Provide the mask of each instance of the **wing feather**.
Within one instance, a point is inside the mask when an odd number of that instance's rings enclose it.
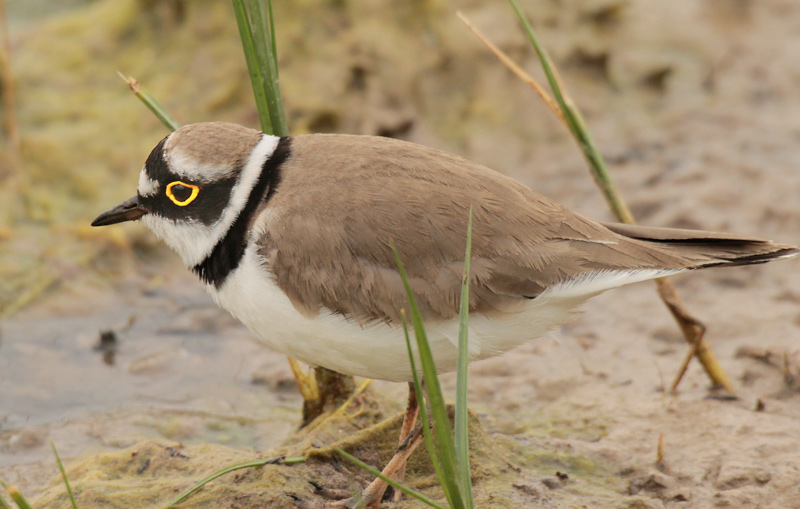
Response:
[[[312,316],[324,309],[361,321],[395,322],[407,301],[389,243],[394,242],[404,262],[424,319],[445,319],[457,316],[469,209],[474,206],[470,311],[487,314],[517,312],[527,300],[537,297],[548,288],[589,272],[640,269],[685,267],[686,261],[670,250],[612,232],[600,224],[576,214],[511,179],[482,166],[450,154],[414,144],[384,138],[340,135],[307,135],[293,138],[293,152],[284,166],[280,188],[267,205],[268,211],[260,228],[259,251],[277,283],[300,311]]]

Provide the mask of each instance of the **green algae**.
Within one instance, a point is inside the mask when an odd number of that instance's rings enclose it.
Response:
[[[524,415],[518,422],[522,432],[530,433],[543,434],[556,438],[572,438],[592,442],[597,441],[608,435],[609,431],[614,424],[608,418],[598,418],[589,407],[569,405],[552,405],[547,407],[546,412],[538,412]]]
[[[348,490],[363,488],[370,480],[369,475],[337,457],[333,447],[339,447],[376,468],[381,468],[394,453],[402,420],[401,413],[384,420],[385,408],[393,406],[368,389],[341,410],[319,418],[306,428],[295,433],[278,449],[258,452],[215,444],[182,445],[179,441],[149,440],[122,450],[87,454],[82,458],[67,463],[66,469],[80,507],[104,507],[161,506],[205,476],[230,465],[259,459],[304,456],[307,460],[292,465],[274,464],[229,473],[210,482],[184,502],[185,507],[293,507],[296,499],[312,506],[326,501],[315,489],[312,482],[329,489]],[[602,462],[548,443],[537,445],[537,441],[551,439],[545,435],[512,436],[486,433],[475,415],[470,414],[469,423],[471,471],[477,507],[562,507],[581,507],[589,500],[596,504],[624,503],[636,508],[640,500],[626,496],[626,483]],[[443,500],[443,494],[426,451],[420,447],[409,460],[405,483],[437,500]],[[65,489],[59,478],[54,477],[51,484],[34,503],[40,507],[58,506],[66,501]],[[396,507],[421,507],[419,502],[405,498]]]

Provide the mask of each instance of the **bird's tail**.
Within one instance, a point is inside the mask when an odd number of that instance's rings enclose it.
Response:
[[[732,266],[757,264],[795,256],[800,252],[796,246],[778,244],[771,241],[729,234],[692,230],[652,227],[615,223],[602,223],[606,228],[622,236],[659,245],[667,248],[687,263],[684,268],[689,270],[719,266]]]

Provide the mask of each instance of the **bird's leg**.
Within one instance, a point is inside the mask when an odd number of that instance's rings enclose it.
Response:
[[[309,416],[321,413],[320,409],[321,405],[320,396],[313,368],[306,371],[301,363],[289,356],[288,361],[300,393],[304,400],[303,411],[304,419],[301,427],[306,426],[314,418]]]
[[[383,475],[391,479],[402,482],[404,475],[407,461],[416,448],[422,441],[423,434],[422,433],[421,424],[417,424],[402,443],[393,457],[382,471]],[[385,492],[389,485],[382,478],[376,478],[370,485],[362,491],[361,497],[364,504],[368,509],[380,509],[380,503],[384,497]],[[398,501],[402,493],[398,489],[393,496],[393,501]]]
[[[410,382],[407,408],[402,425],[398,449],[393,457],[383,469],[382,474],[390,479],[402,481],[404,477],[406,465],[408,459],[422,440],[423,436],[421,425],[416,423],[419,412],[418,402],[414,385]],[[361,499],[366,507],[370,509],[379,509],[386,490],[389,485],[380,478],[376,478],[361,494]],[[332,504],[328,507],[350,507],[351,499]],[[394,498],[399,500],[400,492],[395,492]]]
[[[388,477],[399,482],[404,481],[406,462],[419,443],[422,436],[422,430],[416,423],[419,413],[419,406],[414,384],[409,381],[409,389],[407,407],[402,424],[398,448],[394,456],[386,466],[382,473]],[[364,501],[368,500],[368,497],[377,498],[378,502],[382,499],[388,484],[378,477],[363,491]],[[401,498],[402,492],[396,490],[392,498],[396,502]],[[374,496],[371,492],[376,491]]]

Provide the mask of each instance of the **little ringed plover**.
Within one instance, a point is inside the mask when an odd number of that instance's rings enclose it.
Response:
[[[394,139],[333,134],[315,134],[278,138],[228,122],[190,124],[165,137],[151,152],[141,172],[136,196],[95,218],[93,227],[139,219],[179,255],[187,267],[196,273],[215,300],[273,348],[293,358],[342,373],[393,381],[411,381],[410,366],[399,318],[400,309],[408,305],[390,245],[393,241],[402,257],[425,322],[439,372],[456,369],[457,323],[469,208],[474,207],[470,289],[469,360],[493,357],[568,321],[574,310],[588,298],[613,287],[701,268],[753,264],[797,255],[797,248],[738,235],[595,222],[486,167],[442,151]]]

